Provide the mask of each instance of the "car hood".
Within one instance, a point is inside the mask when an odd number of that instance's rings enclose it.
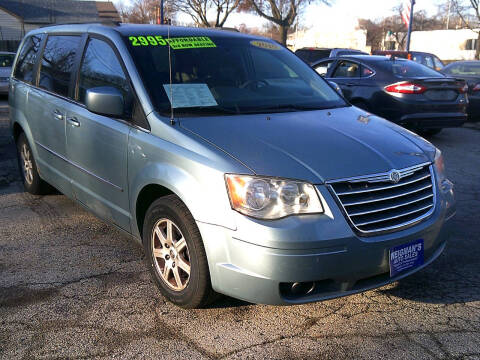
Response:
[[[345,107],[339,109],[252,115],[187,118],[181,118],[180,123],[183,128],[200,137],[226,152],[249,168],[256,174],[306,180],[313,183],[319,183],[329,180],[383,172],[393,169],[401,169],[433,160],[435,147],[420,137],[390,122],[353,107]]]

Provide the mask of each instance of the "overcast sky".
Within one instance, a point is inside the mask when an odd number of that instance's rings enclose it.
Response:
[[[381,17],[392,15],[392,8],[400,4],[404,0],[334,0],[330,6],[315,4],[309,5],[302,16],[299,21],[301,25],[308,27],[314,26],[319,28],[326,27],[339,29],[356,27],[358,18],[362,18],[375,19]],[[226,26],[233,27],[245,22],[248,27],[260,26],[265,21],[258,16],[241,13],[232,13],[227,21]],[[429,13],[435,13],[437,9],[437,4],[446,1],[442,0],[416,0],[415,10],[425,10]],[[191,18],[182,14],[178,20],[182,22],[191,22]],[[126,4],[132,0],[122,0]],[[113,2],[121,2],[121,0],[117,0]],[[165,0],[166,3],[170,0]]]

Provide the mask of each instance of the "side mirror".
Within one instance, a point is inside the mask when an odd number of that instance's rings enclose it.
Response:
[[[343,97],[343,92],[338,84],[332,81],[329,81],[330,84],[337,92],[338,93]]]
[[[113,87],[94,87],[96,88],[91,88],[86,91],[86,97],[85,104],[88,110],[95,113],[108,116],[117,117],[121,117],[124,113],[124,99],[122,93],[117,89]]]

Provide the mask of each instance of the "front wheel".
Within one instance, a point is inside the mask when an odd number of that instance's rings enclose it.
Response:
[[[169,195],[153,202],[147,211],[143,231],[143,241],[147,258],[147,262],[155,282],[162,294],[173,303],[184,308],[198,308],[207,305],[213,297],[207,260],[200,233],[192,216],[183,202],[176,195]]]

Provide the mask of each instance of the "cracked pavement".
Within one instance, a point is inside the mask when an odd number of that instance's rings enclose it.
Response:
[[[444,153],[448,177],[455,183],[458,205],[453,234],[443,255],[427,268],[397,283],[357,295],[311,304],[287,307],[256,305],[224,297],[207,309],[183,310],[165,301],[156,289],[144,264],[142,247],[112,227],[102,222],[63,195],[35,196],[24,193],[19,180],[14,148],[9,138],[5,99],[0,99],[0,359],[28,359],[33,358],[66,359],[156,358],[169,359],[381,359],[480,359],[480,158],[480,126],[446,130],[430,140]]]

